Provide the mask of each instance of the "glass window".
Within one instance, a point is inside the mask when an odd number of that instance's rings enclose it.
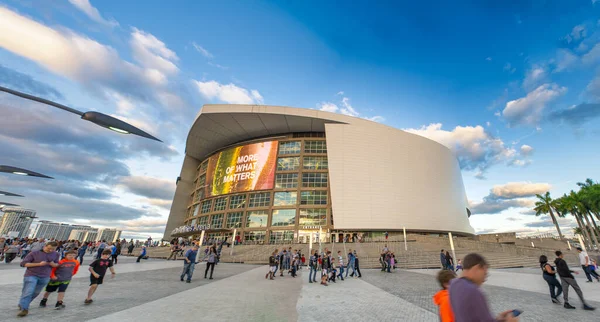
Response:
[[[199,207],[200,208],[198,204],[197,206],[196,204],[195,209],[193,213],[193,216],[197,216],[199,211]]]
[[[227,197],[222,197],[215,200],[214,211],[220,211],[225,210],[227,203]]]
[[[270,192],[267,192],[263,193],[256,193],[250,194],[249,202],[248,206],[249,208],[262,207],[268,207],[270,204],[270,196],[271,196]]]
[[[208,223],[209,216],[203,216],[198,218],[198,225],[201,226],[206,226]]]
[[[305,145],[304,152],[307,153],[325,153],[327,152],[326,141],[305,141]]]
[[[327,173],[303,173],[302,178],[302,186],[305,187],[327,187],[328,180],[327,179]]]
[[[296,209],[278,209],[272,211],[272,219],[271,226],[275,227],[276,226],[291,226],[295,225],[296,219]]]
[[[246,223],[246,227],[249,228],[254,228],[267,227],[268,216],[268,212],[263,210],[258,210],[260,211],[249,211],[247,212]]]
[[[208,164],[208,160],[207,160],[201,164],[199,172],[202,173],[203,173],[207,170]]]
[[[194,195],[193,202],[194,204],[198,202],[199,202],[201,194],[200,195],[200,191],[196,191]]]
[[[284,231],[271,231],[270,236],[270,243],[275,243],[285,241],[289,241],[293,240],[293,237],[294,231],[288,230]]]
[[[302,191],[301,193],[301,197],[300,204],[303,205],[326,205],[327,203],[327,191]]]
[[[296,188],[298,185],[298,174],[296,173],[287,173],[283,174],[278,174],[276,175],[275,184],[275,188],[278,189]]]
[[[274,195],[274,206],[292,206],[297,204],[297,192],[293,191],[295,192],[275,192]]]
[[[244,234],[244,240],[247,241],[265,241],[266,231],[246,231]]]
[[[223,222],[223,214],[216,214],[211,216],[211,229],[215,229],[222,228]]]
[[[244,208],[245,204],[246,196],[244,193],[243,195],[239,195],[231,196],[230,198],[229,209],[237,209]]]
[[[299,220],[299,225],[304,226],[326,226],[326,219],[327,209],[323,208],[321,209],[300,209]]]
[[[291,171],[298,170],[299,168],[299,157],[285,157],[283,158],[278,158],[277,161],[277,170],[280,171]]]
[[[280,155],[291,154],[300,154],[301,148],[301,142],[299,141],[296,141],[292,142],[280,142],[279,145],[279,153]]]
[[[196,188],[197,190],[198,199],[201,200],[205,198],[206,186],[205,181],[206,177],[207,176],[203,175],[198,179]]]
[[[226,228],[241,228],[242,222],[243,212],[236,212],[232,213],[227,214],[227,221]]]
[[[303,168],[307,170],[323,170],[328,169],[328,161],[326,156],[305,156],[303,159]]]
[[[211,211],[212,202],[212,198],[211,200],[207,200],[202,202],[201,207],[202,208],[201,211],[202,214],[207,213]]]
[[[196,223],[196,219],[192,219],[191,223],[189,224],[192,226],[194,226]]]

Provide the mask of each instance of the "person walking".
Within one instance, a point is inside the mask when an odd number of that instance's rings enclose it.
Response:
[[[46,287],[45,293],[40,303],[40,307],[46,307],[47,301],[51,293],[58,291],[57,301],[54,308],[58,310],[65,308],[63,301],[67,289],[73,276],[77,274],[80,264],[76,259],[77,252],[74,250],[70,250],[65,253],[65,258],[58,262],[59,266],[51,269],[51,280]]]
[[[556,271],[554,267],[548,263],[547,256],[541,255],[539,259],[541,269],[543,273],[543,278],[548,284],[552,302],[556,304],[560,304],[560,300],[557,298],[562,294],[563,290],[561,284],[556,277]]]
[[[191,283],[191,280],[194,270],[196,262],[197,264],[196,260],[198,252],[198,246],[194,245],[191,249],[187,250],[187,251],[184,256],[184,264],[183,271],[180,277],[180,281],[184,281],[184,277],[187,275],[186,283]]]
[[[355,268],[358,275],[358,278],[361,278],[362,276],[361,271],[360,273],[359,262],[359,257],[358,259],[356,251],[355,249],[353,253],[355,262]]]
[[[578,272],[571,271],[568,266],[564,258],[564,254],[560,251],[556,251],[555,253],[557,257],[555,261],[557,271],[560,277],[563,290],[564,308],[569,309],[575,309],[575,307],[569,304],[568,295],[569,286],[573,287],[578,296],[583,304],[583,310],[595,310],[595,308],[590,306],[586,303],[584,299],[583,294],[572,273],[578,274]]]
[[[85,243],[83,243],[80,248],[78,248],[77,252],[77,256],[79,261],[79,265],[82,265],[83,263],[83,259],[85,255],[86,251],[88,247],[89,246]]]
[[[343,281],[344,281],[344,262],[343,257],[340,251],[337,252],[338,256],[339,272],[339,273],[338,277]]]
[[[462,277],[452,280],[449,287],[450,301],[455,321],[495,321],[514,322],[520,320],[514,317],[511,310],[500,313],[495,319],[492,315],[485,297],[480,288],[485,281],[488,273],[489,265],[483,256],[475,253],[472,253],[465,256],[463,260],[463,272]]]
[[[352,252],[352,250],[349,250],[348,257],[348,263],[346,272],[346,276],[347,278],[350,270],[351,268],[352,270],[352,274],[350,274],[350,277],[355,277],[356,273],[355,266],[355,258]]]
[[[269,278],[270,280],[274,280],[274,276],[277,269],[277,264],[278,264],[277,260],[278,256],[277,250],[275,250],[271,255],[269,258],[269,270],[267,274],[265,275],[265,279]]]
[[[589,256],[586,251],[583,251],[582,247],[577,247],[576,249],[578,253],[580,264],[586,276],[587,280],[589,283],[593,282],[592,278],[592,274],[590,272],[590,267],[591,261]],[[600,282],[600,278],[596,277],[597,281]]]
[[[139,263],[141,259],[146,259],[147,257],[147,249],[145,245],[143,245],[140,254],[137,258],[136,262]]]
[[[56,251],[58,244],[52,241],[47,243],[46,243],[41,251],[32,251],[21,261],[20,266],[26,268],[23,281],[22,293],[18,304],[20,311],[17,315],[19,318],[28,315],[29,307],[30,303],[38,296],[50,280],[52,268],[59,266],[59,255]]]
[[[446,257],[444,251],[444,249],[442,249],[440,253],[440,260],[442,267],[442,269],[446,269],[447,268],[447,264]]]
[[[4,255],[5,253],[5,263],[8,264],[12,262],[17,256],[20,250],[20,246],[18,241],[16,239],[9,245],[5,246]]]
[[[206,277],[210,267],[210,278],[208,279],[213,279],[213,273],[215,265],[217,258],[217,252],[215,247],[214,245],[210,248],[207,260],[207,264],[206,266],[204,279],[208,278]]]
[[[454,262],[452,257],[449,252],[450,251],[446,251],[445,258],[446,262],[446,266],[448,270],[450,270],[454,271]]]
[[[309,270],[310,268],[309,275],[309,283],[316,283],[316,276],[318,261],[318,251],[315,250],[313,255],[312,253],[309,259]]]
[[[111,272],[111,277],[114,278],[116,273],[114,269],[112,261],[109,259],[111,255],[111,251],[107,249],[101,254],[101,257],[95,260],[90,264],[88,269],[90,273],[90,287],[86,298],[83,303],[87,305],[93,303],[92,297],[99,285],[103,284],[103,279],[108,268]]]
[[[178,244],[175,244],[175,243],[170,246],[170,254],[167,260],[171,260],[169,259],[173,258],[173,260],[177,260],[177,252],[179,251],[178,246]]]
[[[134,242],[133,244],[133,240],[131,240],[128,246],[128,254],[127,254],[128,256],[132,255],[133,251],[135,247]]]

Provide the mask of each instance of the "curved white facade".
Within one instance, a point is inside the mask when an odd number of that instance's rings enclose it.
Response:
[[[416,232],[450,232],[466,235],[475,234],[470,225],[467,212],[467,200],[458,161],[448,148],[432,140],[368,120],[315,110],[273,106],[235,105],[205,105],[191,128],[186,145],[186,154],[164,238],[170,237],[173,229],[184,225],[189,208],[189,199],[195,186],[194,179],[200,162],[216,152],[226,147],[263,138],[275,138],[279,135],[311,132],[326,133],[330,199],[333,221],[329,227],[333,231],[392,231],[405,229]]]

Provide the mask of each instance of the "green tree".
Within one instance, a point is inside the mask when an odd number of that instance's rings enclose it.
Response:
[[[555,215],[553,209],[553,200],[551,197],[549,192],[546,192],[544,196],[536,194],[538,200],[535,204],[534,212],[536,210],[536,216],[544,215],[549,214],[558,232],[560,240],[564,239]]]

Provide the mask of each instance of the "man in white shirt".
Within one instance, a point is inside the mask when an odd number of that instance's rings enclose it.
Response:
[[[576,247],[578,253],[580,264],[588,280],[587,282],[589,283],[593,282],[590,272],[590,270],[589,266],[591,263],[590,259],[587,253],[588,252],[583,251],[581,247]],[[597,279],[600,283],[600,279],[597,278]]]

